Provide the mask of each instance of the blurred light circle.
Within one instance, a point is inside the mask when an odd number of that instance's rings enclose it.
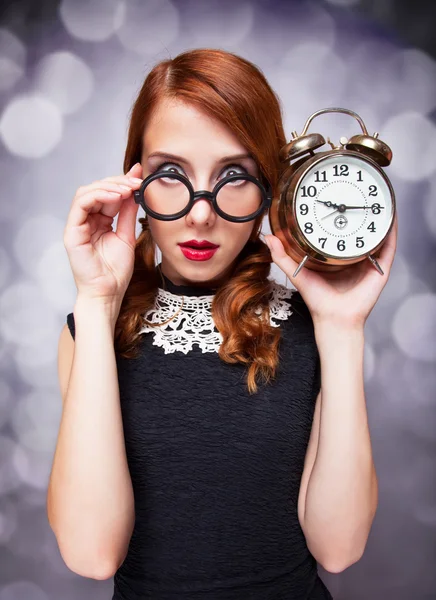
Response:
[[[40,214],[30,217],[23,217],[18,230],[13,241],[13,251],[15,258],[22,269],[28,276],[34,278],[36,272],[42,255],[50,244],[62,242],[64,229],[66,224],[61,219],[49,214]]]
[[[22,76],[24,72],[26,57],[26,49],[23,43],[9,30],[5,28],[0,28],[0,91],[5,91],[11,89]]]
[[[436,128],[430,119],[416,112],[406,112],[394,116],[385,123],[379,136],[393,149],[393,159],[389,168],[397,177],[409,181],[416,181],[430,176],[436,169]]]
[[[60,141],[63,129],[62,117],[58,109],[52,102],[38,95],[27,95],[23,94],[12,99],[3,112],[0,119],[0,135],[6,147],[11,153],[24,158],[40,158],[50,153]]]
[[[183,27],[181,33],[185,39],[189,41],[189,46],[206,47],[225,47],[242,42],[252,29],[254,18],[254,9],[252,3],[241,1],[236,3],[232,0],[209,0],[205,2],[199,2],[195,0],[189,0],[183,7]]]
[[[302,130],[304,124],[311,112],[318,110],[320,106],[338,105],[347,84],[347,70],[344,60],[331,49],[328,44],[314,40],[298,44],[285,53],[280,63],[275,87],[284,105],[289,105],[291,114],[285,116],[287,123],[285,129],[295,130]],[[319,120],[314,131],[321,131],[326,127],[330,138],[335,136],[334,128],[337,122],[341,123],[339,129],[340,135],[347,135],[356,131],[356,124],[348,117],[339,114],[339,122],[337,115],[331,114],[324,120]],[[334,79],[330,76],[332,72],[336,73]],[[292,122],[288,121],[292,116]]]
[[[436,106],[436,61],[430,56],[424,52],[416,48],[406,48],[395,53],[386,63],[386,71],[396,74],[396,86],[390,86],[391,93],[394,94],[396,90],[395,103],[398,112],[404,112],[410,110],[425,114],[431,112]]]
[[[59,393],[48,392],[46,388],[44,391],[34,391],[23,397],[16,403],[10,421],[11,426],[20,444],[30,450],[43,451],[52,451],[56,444],[57,434],[61,417],[62,405]]]
[[[123,0],[62,0],[59,6],[59,16],[65,27],[72,36],[82,40],[100,42],[110,38],[113,34],[120,26],[124,18],[125,4]]]
[[[93,75],[89,67],[77,56],[67,51],[59,51],[44,57],[40,62],[37,68],[35,78],[37,91],[56,105],[59,110],[62,114],[69,114],[78,110],[90,97],[92,93],[94,85],[94,80]]]
[[[48,595],[38,586],[36,584],[29,581],[16,581],[18,582],[9,583],[3,586],[0,592],[0,600],[49,600]]]
[[[399,49],[386,39],[372,38],[364,35],[363,39],[357,41],[353,40],[347,58],[347,64],[351,81],[347,88],[347,96],[349,104],[363,119],[368,128],[373,131],[379,130],[379,120],[383,115],[384,120],[392,115],[392,107],[398,104],[397,90],[400,83],[398,74],[392,67],[391,61],[399,54]],[[369,116],[364,117],[368,110],[376,114],[377,121],[372,120]]]
[[[393,337],[399,347],[405,355],[418,360],[427,361],[436,361],[436,294],[429,293],[409,295],[397,310],[392,321],[392,331]]]
[[[175,5],[168,0],[150,0],[146,2],[139,0],[130,0],[125,6],[125,15],[123,23],[117,31],[117,36],[125,48],[139,54],[154,54],[160,51],[177,39],[179,32],[179,13]]]

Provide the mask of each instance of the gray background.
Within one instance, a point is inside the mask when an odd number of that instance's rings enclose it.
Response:
[[[3,4],[0,13],[0,310],[0,600],[110,599],[113,581],[95,581],[75,575],[64,565],[46,517],[46,490],[61,412],[56,363],[58,335],[75,301],[75,285],[61,237],[76,187],[121,172],[129,109],[148,71],[159,60],[193,47],[220,47],[240,54],[258,64],[282,100],[287,135],[301,130],[310,113],[327,106],[345,106],[360,114],[372,134],[375,130],[393,148],[394,160],[387,170],[396,191],[399,220],[398,248],[390,279],[366,324],[365,388],[380,493],[379,506],[363,559],[338,575],[319,571],[336,600],[429,600],[436,597],[435,361],[436,307],[435,282],[436,260],[436,62],[435,19],[430,3],[356,0],[282,2],[257,1],[94,0],[33,3],[29,0]],[[343,114],[318,117],[310,127],[335,141],[360,131],[356,122]],[[283,273],[274,265],[273,276],[283,283]]]

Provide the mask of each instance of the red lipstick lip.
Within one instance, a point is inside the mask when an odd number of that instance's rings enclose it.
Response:
[[[206,240],[199,241],[195,240],[191,240],[186,242],[178,244],[183,247],[202,248],[200,249],[207,248],[218,248],[219,246],[210,242]]]

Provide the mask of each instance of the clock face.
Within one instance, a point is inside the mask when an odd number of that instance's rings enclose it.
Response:
[[[310,167],[300,181],[296,190],[295,215],[302,233],[311,246],[323,254],[338,258],[349,258],[367,254],[380,243],[387,233],[392,220],[393,200],[389,186],[383,174],[363,158],[345,154],[336,154],[322,159]]]

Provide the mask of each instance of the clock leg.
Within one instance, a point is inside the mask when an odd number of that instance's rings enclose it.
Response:
[[[384,273],[382,269],[376,259],[370,255],[368,255],[368,258],[377,270],[381,275],[384,275]]]
[[[293,277],[297,277],[296,276],[302,268],[308,259],[309,257],[307,254],[300,263],[297,268],[293,275]]]

